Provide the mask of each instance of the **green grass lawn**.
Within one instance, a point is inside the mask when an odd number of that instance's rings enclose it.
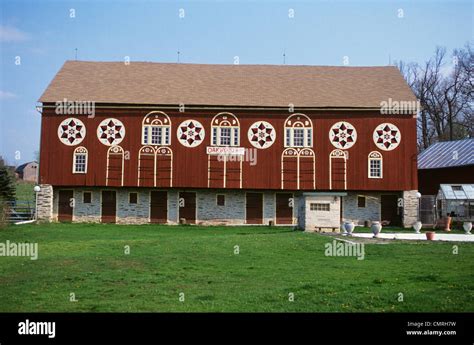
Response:
[[[295,311],[319,312],[374,311],[396,312],[409,311],[429,312],[440,311],[474,311],[474,245],[463,243],[417,242],[387,241],[383,244],[365,243],[365,260],[358,260],[354,257],[325,257],[325,244],[333,241],[334,237],[294,231],[290,228],[264,227],[209,227],[187,226],[125,226],[98,224],[60,224],[32,225],[10,226],[0,231],[0,242],[37,242],[39,246],[39,258],[35,261],[25,257],[0,257],[0,312],[62,311],[67,312],[87,311],[152,312],[173,311],[216,312]],[[70,292],[75,294],[77,302],[70,302]],[[459,254],[453,255],[453,245],[458,245]],[[130,255],[124,253],[124,246],[130,246]],[[289,293],[294,293],[294,301],[289,301]],[[184,293],[184,302],[179,301],[180,293]],[[234,254],[235,246],[239,246],[239,254]],[[399,293],[403,293],[403,301],[398,301]]]
[[[19,180],[17,180],[15,184],[16,188],[16,191],[15,196],[18,201],[28,201],[34,204],[35,200],[35,193],[33,189],[36,183],[32,182],[25,181]]]

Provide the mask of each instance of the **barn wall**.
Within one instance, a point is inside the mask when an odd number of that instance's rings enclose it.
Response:
[[[355,224],[363,225],[365,221],[381,221],[381,206],[380,193],[364,193],[358,194],[354,193],[347,196],[343,198],[343,221],[351,221],[357,223]],[[362,196],[366,197],[366,207],[358,207],[358,196]]]
[[[417,190],[416,157],[416,120],[410,116],[394,115],[390,116],[382,115],[377,112],[338,112],[334,111],[318,112],[305,112],[313,121],[313,147],[316,163],[316,190],[329,190],[329,153],[336,148],[330,143],[328,133],[333,124],[342,120],[350,122],[356,129],[359,135],[356,144],[347,150],[349,155],[347,163],[347,190]],[[109,117],[119,119],[125,125],[126,135],[120,146],[125,150],[123,185],[127,187],[136,187],[138,183],[138,153],[141,147],[141,132],[142,120],[149,111],[158,109],[96,109],[96,115],[92,118],[82,115],[59,116],[55,114],[53,109],[44,108],[42,120],[40,183],[58,186],[106,186],[107,147],[98,141],[96,133],[97,127],[101,121]],[[208,156],[205,148],[210,146],[211,137],[210,120],[220,111],[212,110],[187,110],[184,114],[177,111],[163,110],[171,118],[172,126],[170,147],[173,153],[173,187],[186,188],[208,188]],[[276,130],[276,138],[274,144],[266,149],[257,149],[257,165],[247,161],[243,162],[242,175],[242,189],[281,189],[281,161],[284,148],[284,122],[290,114],[284,111],[259,111],[241,110],[232,112],[240,120],[240,147],[255,149],[248,141],[247,132],[251,124],[260,120],[270,122]],[[73,153],[76,146],[66,146],[59,141],[57,133],[59,124],[68,117],[76,117],[85,123],[87,130],[85,138],[79,146],[84,146],[89,151],[88,174],[72,174]],[[400,145],[392,151],[379,151],[373,142],[372,134],[376,126],[385,122],[393,123],[400,129],[402,137]],[[186,119],[196,119],[204,126],[206,133],[204,142],[193,148],[186,147],[178,142],[176,134],[177,126]],[[368,179],[367,157],[369,153],[375,149],[382,153],[384,162],[383,179]],[[313,190],[312,184],[301,185],[300,190]]]
[[[437,195],[440,184],[474,184],[474,164],[469,166],[454,167],[435,169],[418,169],[419,191],[422,195]]]

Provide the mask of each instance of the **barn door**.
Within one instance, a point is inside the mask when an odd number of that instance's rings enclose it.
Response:
[[[401,218],[400,213],[398,207],[398,195],[381,195],[381,221],[390,221],[390,226],[399,226],[401,223]]]
[[[196,223],[196,193],[192,192],[179,192],[179,218],[185,218],[187,223]]]
[[[263,193],[246,193],[246,224],[263,224]]]
[[[115,223],[116,221],[116,192],[114,191],[102,191],[102,214],[101,219],[102,223]]]
[[[58,221],[63,222],[72,222],[73,214],[72,200],[73,198],[73,191],[71,190],[59,190],[58,211]]]
[[[293,207],[292,209],[293,201],[293,193],[276,193],[276,224],[293,224]]]
[[[167,191],[151,191],[150,200],[150,223],[167,223],[167,213],[168,209],[167,204]]]

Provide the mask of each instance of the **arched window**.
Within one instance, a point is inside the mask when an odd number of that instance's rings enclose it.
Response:
[[[142,145],[155,145],[159,146],[170,145],[171,139],[171,122],[168,116],[164,112],[158,111],[153,111],[145,116],[142,123]]]
[[[83,174],[87,173],[88,152],[86,148],[82,146],[78,147],[74,150],[73,159],[73,173]]]
[[[240,125],[238,120],[236,116],[230,113],[219,113],[212,119],[211,126],[211,146],[239,146],[240,142]]]
[[[313,147],[312,132],[312,122],[309,117],[303,114],[293,114],[288,117],[285,122],[285,147]]]
[[[383,158],[380,152],[376,151],[373,151],[369,153],[368,158],[368,178],[383,178]]]

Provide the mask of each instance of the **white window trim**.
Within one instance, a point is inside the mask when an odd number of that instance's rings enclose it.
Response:
[[[88,152],[86,148],[82,146],[75,148],[73,155],[73,166],[72,170],[73,174],[85,174],[87,173],[88,165]],[[80,155],[84,155],[85,156],[84,171],[77,171],[76,166],[76,157]]]
[[[298,114],[293,114],[288,117],[285,121],[284,134],[284,148],[313,148],[313,125],[311,120],[307,115],[296,113]],[[303,145],[294,145],[294,129],[303,129]],[[303,120],[297,120],[291,125],[287,125],[287,122],[294,117],[303,117],[309,122],[309,126],[304,125]],[[311,141],[309,146],[308,144],[308,131],[311,134],[310,139]],[[296,127],[295,125],[300,122],[301,126]],[[289,129],[289,138],[287,132]],[[288,145],[288,138],[290,143]]]
[[[161,111],[153,111],[144,116],[142,121],[141,140],[142,145],[163,146],[170,146],[172,138],[171,131],[171,121],[168,115]],[[161,143],[152,144],[151,137],[151,127],[161,127]],[[168,129],[168,142],[166,142],[166,129]],[[145,130],[147,134],[147,140],[145,143]],[[151,117],[153,119],[147,123],[147,119]],[[156,123],[153,122],[156,121]]]
[[[142,145],[166,146],[169,146],[171,143],[171,126],[165,125],[143,125],[142,128]],[[161,131],[161,142],[157,143],[153,143],[152,140],[152,128],[159,128]],[[168,142],[166,142],[166,130],[168,127]],[[147,142],[145,142],[145,130],[147,133]]]
[[[224,113],[219,113],[212,118],[211,123],[211,129],[210,142],[211,146],[224,147],[240,147],[240,137],[241,133],[240,128],[240,123],[238,119],[234,114],[226,112],[222,112]],[[230,145],[225,145],[221,144],[221,128],[229,128],[231,132],[230,135]],[[228,119],[221,121],[226,122],[230,125],[215,124],[215,120],[222,115],[224,115],[234,119],[236,124],[232,124],[232,120]],[[214,129],[216,129],[216,136],[214,133]],[[235,133],[235,129],[237,129],[237,133]],[[213,142],[215,138],[215,143]],[[237,142],[235,142],[237,138]]]
[[[373,179],[382,179],[383,177],[383,157],[381,153],[377,151],[372,151],[368,156],[368,178]],[[380,176],[372,176],[371,173],[371,162],[374,161],[379,161],[380,163]]]
[[[236,126],[212,126],[211,131],[211,146],[230,147],[236,147],[240,146],[240,127]],[[230,144],[222,144],[221,141],[221,129],[224,129],[222,128],[230,129]],[[237,129],[237,142],[235,145],[235,129]],[[214,131],[214,127],[216,130],[216,136],[215,136]],[[214,143],[214,137],[215,137],[216,141],[215,145]]]

